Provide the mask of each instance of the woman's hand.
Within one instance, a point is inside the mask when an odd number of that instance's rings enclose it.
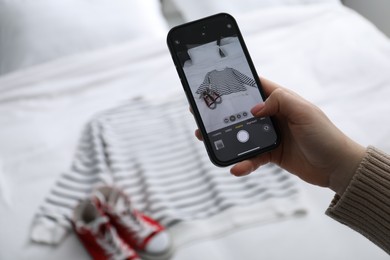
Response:
[[[262,78],[261,80],[264,90],[268,97],[264,103],[261,103],[252,108],[251,112],[256,117],[273,116],[277,121],[281,134],[281,143],[276,149],[269,152],[238,163],[231,168],[231,173],[237,176],[243,176],[249,174],[261,166],[267,163],[274,163],[304,180],[309,183],[330,188],[339,194],[343,193],[365,153],[365,148],[351,140],[336,127],[320,109],[296,94],[268,80]],[[199,140],[203,140],[198,129],[195,133]]]

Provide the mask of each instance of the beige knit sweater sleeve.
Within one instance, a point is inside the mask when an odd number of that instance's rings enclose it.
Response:
[[[347,189],[341,196],[336,195],[326,212],[327,215],[359,232],[390,254],[390,156],[371,146],[367,148],[366,153]]]

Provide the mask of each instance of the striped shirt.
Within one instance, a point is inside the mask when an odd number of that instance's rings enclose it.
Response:
[[[235,69],[231,68],[226,68],[221,71],[214,70],[207,73],[205,77],[203,82],[197,90],[196,93],[201,95],[208,88],[216,92],[220,95],[226,95],[247,90],[246,85],[250,86],[255,87],[257,86],[255,80]]]
[[[210,162],[202,143],[193,136],[195,125],[191,116],[188,112],[188,105],[185,100],[177,98],[166,102],[154,103],[150,101],[137,100],[97,115],[87,125],[82,134],[71,168],[60,176],[36,214],[32,231],[32,240],[53,244],[61,242],[62,236],[54,239],[48,235],[64,230],[64,235],[71,226],[69,221],[72,217],[73,209],[79,201],[84,199],[99,185],[114,185],[122,189],[129,197],[135,208],[153,217],[169,229],[179,223],[209,218],[233,207],[251,206],[271,201],[278,207],[278,201],[290,205],[297,205],[296,199],[299,193],[295,180],[291,175],[272,165],[263,167],[261,173],[255,173],[245,177],[237,178],[229,174],[229,169],[216,167]],[[256,214],[268,218],[272,211]],[[278,217],[279,212],[273,216]]]

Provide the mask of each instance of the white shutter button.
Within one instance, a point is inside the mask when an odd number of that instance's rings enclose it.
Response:
[[[248,141],[249,139],[249,134],[248,132],[244,130],[240,130],[237,134],[237,138],[239,142],[244,143]]]

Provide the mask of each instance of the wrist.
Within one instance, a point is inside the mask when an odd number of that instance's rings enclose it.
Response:
[[[339,159],[341,162],[334,172],[332,172],[329,178],[329,188],[331,189],[339,195],[342,195],[348,186],[357,170],[364,157],[366,153],[366,148],[360,145],[349,139],[347,139],[346,143],[343,150],[344,152],[339,155]]]

